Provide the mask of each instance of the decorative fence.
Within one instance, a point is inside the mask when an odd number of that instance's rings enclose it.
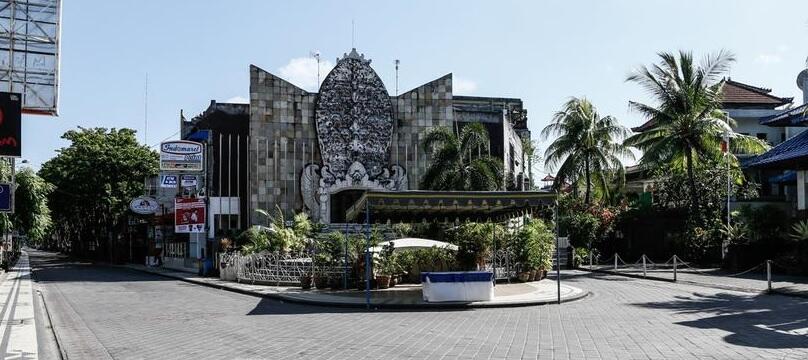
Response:
[[[491,254],[486,260],[486,262],[482,270],[487,271],[493,271],[496,280],[509,280],[515,278],[521,269],[521,264],[515,261],[516,255],[512,249],[499,249]]]
[[[240,282],[261,283],[276,285],[292,285],[299,284],[301,279],[305,275],[323,275],[333,278],[337,277],[341,278],[349,275],[349,268],[345,266],[316,266],[312,261],[312,253],[303,252],[301,253],[265,253],[246,255],[234,253],[220,254],[221,278],[227,280],[235,280]]]

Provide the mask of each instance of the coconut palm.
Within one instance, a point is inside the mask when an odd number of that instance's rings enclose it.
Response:
[[[501,189],[503,185],[503,168],[502,161],[489,155],[489,139],[488,132],[481,123],[471,123],[463,127],[458,136],[446,127],[437,127],[428,132],[423,140],[423,145],[427,153],[432,156],[422,180],[422,187],[426,189],[442,190],[488,191]]]
[[[659,53],[660,63],[647,67],[643,66],[632,73],[626,80],[638,84],[651,94],[657,104],[653,106],[633,101],[629,102],[630,108],[642,114],[653,125],[650,129],[632,136],[625,141],[625,145],[636,147],[644,152],[639,164],[647,167],[663,165],[670,165],[675,169],[686,169],[688,178],[692,208],[698,209],[698,196],[695,183],[694,167],[706,160],[721,159],[721,138],[726,134],[731,135],[730,148],[733,152],[756,154],[764,152],[769,147],[766,143],[754,137],[734,133],[731,128],[736,124],[722,109],[722,99],[723,75],[735,59],[731,53],[724,51],[706,57],[700,65],[694,64],[692,53],[681,51],[676,55],[669,53]],[[731,153],[728,159],[737,166],[737,160]]]
[[[608,195],[608,184],[612,182],[612,175],[622,176],[624,172],[621,158],[633,159],[633,154],[620,142],[629,134],[626,128],[618,124],[617,119],[610,116],[601,117],[594,105],[586,99],[573,97],[565,103],[561,110],[554,115],[552,122],[543,129],[541,134],[544,140],[554,135],[558,135],[545,151],[545,164],[551,171],[557,167],[554,185],[557,188],[566,183],[575,183],[576,179],[583,179],[585,187],[585,203],[590,203],[593,185],[598,186],[603,194]]]

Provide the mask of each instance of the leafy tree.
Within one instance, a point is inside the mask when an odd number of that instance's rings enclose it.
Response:
[[[144,190],[144,179],[157,174],[159,157],[155,151],[138,143],[135,131],[130,129],[81,128],[65,132],[62,138],[70,142],[69,146],[58,150],[58,155],[42,165],[38,175],[55,187],[48,199],[53,219],[53,230],[57,236],[70,242],[71,251],[84,256],[95,243],[106,246],[110,260],[114,260],[113,248],[128,210],[128,205],[132,198],[142,195]]]
[[[14,225],[25,233],[31,243],[36,244],[42,244],[46,239],[52,223],[50,210],[48,206],[48,196],[53,192],[53,186],[40,177],[31,168],[25,168],[16,174],[15,209],[13,217]]]
[[[723,75],[734,60],[733,55],[725,51],[706,57],[700,65],[694,65],[692,53],[681,51],[677,55],[665,52],[659,54],[660,62],[650,67],[643,66],[630,75],[627,80],[638,84],[653,96],[656,106],[630,101],[630,107],[644,116],[653,124],[650,129],[626,139],[625,145],[636,147],[644,152],[639,164],[648,167],[670,165],[674,170],[685,169],[689,180],[689,195],[692,208],[698,208],[700,193],[697,189],[695,167],[706,161],[720,159],[722,155],[720,144],[723,134],[731,135],[730,148],[733,152],[756,154],[764,152],[768,147],[766,143],[754,137],[734,133],[731,128],[736,124],[722,109],[722,99]],[[733,154],[728,158],[737,168],[738,162]]]
[[[602,191],[607,194],[610,175],[624,176],[623,168],[620,158],[633,158],[633,154],[619,142],[629,133],[627,129],[617,123],[617,119],[610,116],[601,117],[594,105],[586,99],[572,97],[554,116],[552,122],[542,130],[542,136],[546,139],[553,135],[559,135],[545,151],[546,166],[552,169],[558,167],[554,187],[559,188],[562,184],[582,178],[585,182],[585,204],[590,203],[593,184],[599,184]],[[593,182],[593,176],[599,179]]]
[[[431,156],[431,160],[422,180],[422,188],[434,190],[487,191],[501,189],[503,185],[503,176],[502,161],[488,155],[486,150],[489,146],[489,134],[483,125],[479,123],[472,123],[463,127],[458,136],[446,127],[435,128],[426,135],[423,141],[424,148]]]

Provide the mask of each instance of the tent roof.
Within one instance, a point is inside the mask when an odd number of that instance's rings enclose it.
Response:
[[[370,210],[370,222],[381,223],[391,221],[417,221],[441,219],[446,221],[467,220],[475,221],[513,217],[523,213],[534,211],[544,207],[553,206],[556,200],[556,193],[547,191],[484,191],[478,192],[456,191],[405,191],[393,192],[368,190],[346,211],[346,219],[361,222],[366,218],[366,209]]]

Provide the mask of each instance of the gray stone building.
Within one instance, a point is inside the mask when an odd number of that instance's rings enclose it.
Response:
[[[381,80],[370,65],[371,61],[353,50],[338,60],[336,66],[325,78],[318,93],[308,92],[254,65],[250,66],[249,165],[249,204],[252,209],[271,209],[278,205],[288,217],[296,211],[305,211],[322,223],[344,223],[344,211],[367,189],[382,189],[392,191],[417,190],[430,160],[420,141],[428,130],[440,126],[458,129],[468,123],[481,122],[486,126],[492,139],[490,153],[504,161],[503,187],[522,188],[526,170],[522,160],[522,139],[530,139],[526,112],[520,99],[507,98],[454,96],[452,92],[452,75],[448,74],[397,96],[390,96]]]

